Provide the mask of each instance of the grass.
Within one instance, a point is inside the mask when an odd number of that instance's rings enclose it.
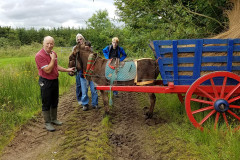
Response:
[[[34,58],[37,51],[41,49],[41,45],[34,44],[31,46],[24,46],[20,48],[16,49],[9,48],[6,50],[0,49],[0,89],[0,152],[10,141],[13,137],[14,133],[18,130],[18,127],[25,123],[32,118],[41,111],[40,88],[38,84],[38,73],[35,62]],[[66,73],[60,73],[59,78],[59,85],[60,95],[69,90],[69,87],[75,83],[75,78],[71,77]],[[67,68],[68,61],[68,57],[71,51],[70,49],[64,53],[63,53],[61,48],[54,48],[57,53],[59,53],[58,56],[59,65]]]
[[[240,151],[240,143],[239,145],[240,136],[239,132],[219,132],[216,130],[206,131],[202,132],[194,127],[189,120],[185,111],[185,107],[179,102],[177,95],[173,94],[157,94],[157,101],[155,111],[155,115],[160,118],[166,121],[166,125],[162,127],[152,129],[151,134],[157,139],[169,139],[168,142],[174,141],[174,144],[169,143],[165,149],[170,146],[178,146],[175,152],[179,152],[175,156],[176,159],[202,159],[223,160],[227,160],[229,159],[234,160],[238,160],[240,157],[239,149]],[[174,157],[174,154],[169,157]],[[185,157],[186,154],[189,157]],[[162,141],[158,144],[163,143]]]

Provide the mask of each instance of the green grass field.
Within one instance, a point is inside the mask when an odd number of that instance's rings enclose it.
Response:
[[[32,118],[41,111],[40,90],[38,83],[38,72],[36,66],[34,57],[37,51],[41,49],[41,45],[36,45],[31,46],[24,46],[18,49],[8,49],[7,52],[13,54],[7,54],[6,50],[0,49],[0,114],[0,151],[2,151],[3,147],[8,144],[11,139],[13,138],[14,132],[18,130],[18,127],[25,123]],[[75,78],[69,76],[66,72],[60,73],[59,78],[60,95],[69,90],[69,87],[75,83]],[[70,49],[63,53],[61,48],[54,48],[58,54],[59,64],[64,67],[67,67],[68,61],[68,57],[70,53]],[[24,52],[28,49],[28,52]],[[17,53],[23,53],[20,55]]]

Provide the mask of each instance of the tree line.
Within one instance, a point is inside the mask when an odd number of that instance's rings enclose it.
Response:
[[[87,26],[86,28],[62,28],[64,27],[49,29],[42,28],[38,30],[31,28],[32,29],[6,27],[0,26],[0,47],[29,45],[33,43],[42,43],[43,37],[47,35],[50,35],[54,37],[56,46],[72,46],[76,44],[75,37],[77,33],[81,33],[87,40],[91,41],[95,51],[99,52],[107,45],[111,44],[111,38],[115,36],[119,37],[120,41],[120,45],[127,49],[131,54],[149,52],[148,46],[149,40],[183,39],[200,38],[206,38],[224,31],[228,26],[228,19],[227,19],[224,11],[232,7],[230,2],[226,0],[204,0],[200,1],[178,0],[128,0],[115,0],[114,4],[117,8],[117,14],[120,18],[120,22],[124,22],[124,26],[116,26],[111,19],[108,18],[108,12],[105,10],[99,10],[86,22]]]

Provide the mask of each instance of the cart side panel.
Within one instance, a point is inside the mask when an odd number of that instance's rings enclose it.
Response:
[[[175,85],[190,85],[197,79],[203,75],[215,71],[227,71],[235,73],[240,75],[240,39],[187,39],[183,40],[159,40],[153,41],[154,48],[156,53],[163,84],[166,85],[170,82],[174,82]]]

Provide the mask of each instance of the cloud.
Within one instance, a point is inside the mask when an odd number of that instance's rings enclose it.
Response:
[[[4,1],[0,1],[0,26],[10,26],[15,28],[18,27],[22,27],[29,28],[33,27],[37,29],[42,28],[65,27],[76,27],[74,28],[82,27],[86,27],[86,22],[96,11],[103,10],[107,10],[110,18],[116,17],[115,12],[115,8],[113,0],[66,0],[22,0],[6,0]]]

